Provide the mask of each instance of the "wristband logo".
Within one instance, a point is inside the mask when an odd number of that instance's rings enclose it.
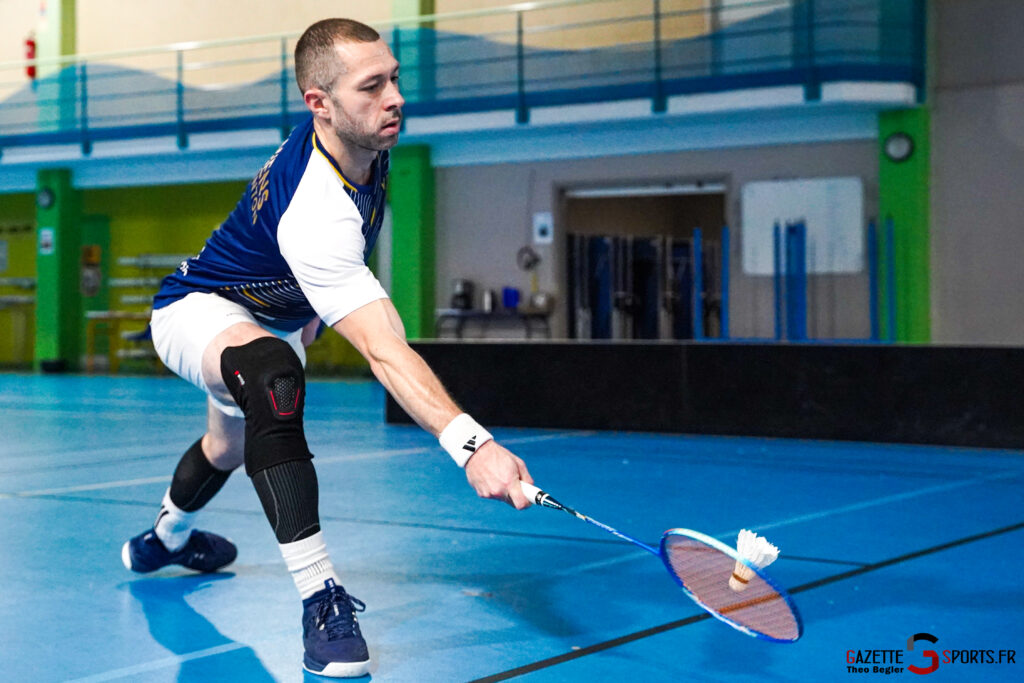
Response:
[[[463,447],[463,450],[469,451],[471,453],[475,453],[476,447],[476,435],[472,435]]]
[[[914,665],[908,665],[908,670],[916,674],[923,675],[929,674],[937,670],[939,666],[939,654],[934,650],[929,649],[921,651],[923,656],[931,658],[931,664],[927,667],[921,667]],[[937,642],[938,638],[928,633],[917,633],[910,637],[907,642],[907,651],[914,651],[914,644],[919,641],[927,641],[933,644]]]

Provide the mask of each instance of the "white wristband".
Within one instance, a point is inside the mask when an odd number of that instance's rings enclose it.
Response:
[[[439,440],[441,445],[453,459],[459,467],[464,467],[471,456],[485,443],[493,439],[492,435],[471,417],[465,413],[461,413],[450,422],[439,435]]]

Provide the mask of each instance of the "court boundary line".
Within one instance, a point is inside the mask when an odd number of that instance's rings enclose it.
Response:
[[[0,492],[0,500],[39,497],[105,489],[130,487],[135,485],[167,482],[171,481],[171,475],[156,476],[77,485],[65,487],[8,492]],[[328,455],[314,458],[314,465],[382,459],[403,456],[438,452],[434,446],[416,446],[401,448],[373,450],[348,454]],[[564,431],[504,439],[500,443],[507,444],[523,444],[568,438],[591,437],[599,432],[592,431]],[[117,461],[111,461],[110,465],[117,465]]]
[[[584,538],[566,535],[514,531],[505,529],[477,528],[415,522],[333,516],[320,514],[320,520],[328,522],[375,526],[389,526],[413,529],[423,529],[443,532],[462,533],[557,541],[574,542],[630,548],[630,543],[621,540],[602,538]],[[32,499],[105,505],[114,505],[132,507],[154,507],[153,502],[147,501],[96,498],[63,494],[32,495]],[[209,508],[209,512],[247,517],[265,518],[265,512],[261,509],[244,510],[236,508]],[[787,557],[787,559],[802,559],[806,561],[815,561],[848,564],[862,564],[835,560],[819,560],[812,558],[801,558]]]
[[[1005,479],[1013,479],[1024,475],[1022,471],[1003,471],[969,479],[956,481],[865,500],[829,509],[749,527],[753,530],[759,531],[826,518],[834,515],[857,511],[886,504],[899,502],[926,495],[941,493],[990,481]]]
[[[174,655],[138,664],[111,670],[78,678],[69,679],[69,683],[98,683],[102,681],[109,681],[180,665],[191,661],[251,647],[251,645],[237,641],[231,642],[183,654]]]
[[[470,681],[469,683],[495,683],[524,675],[652,636],[713,618],[709,612],[702,613],[642,630],[518,667]],[[1024,520],[1007,526],[1001,527],[890,558],[802,584],[790,590],[790,594],[799,593],[817,588],[952,548],[1024,529]]]

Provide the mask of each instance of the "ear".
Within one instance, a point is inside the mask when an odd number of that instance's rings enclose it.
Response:
[[[305,91],[303,96],[304,102],[307,107],[315,117],[324,120],[330,120],[332,116],[332,112],[330,98],[324,90],[314,87]]]

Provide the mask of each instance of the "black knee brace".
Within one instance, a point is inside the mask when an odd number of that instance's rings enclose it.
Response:
[[[275,337],[261,337],[245,345],[226,348],[221,357],[221,371],[223,380],[245,416],[245,440],[244,453],[246,472],[250,476],[268,467],[285,462],[312,458],[303,431],[304,373],[300,360],[289,344]]]

